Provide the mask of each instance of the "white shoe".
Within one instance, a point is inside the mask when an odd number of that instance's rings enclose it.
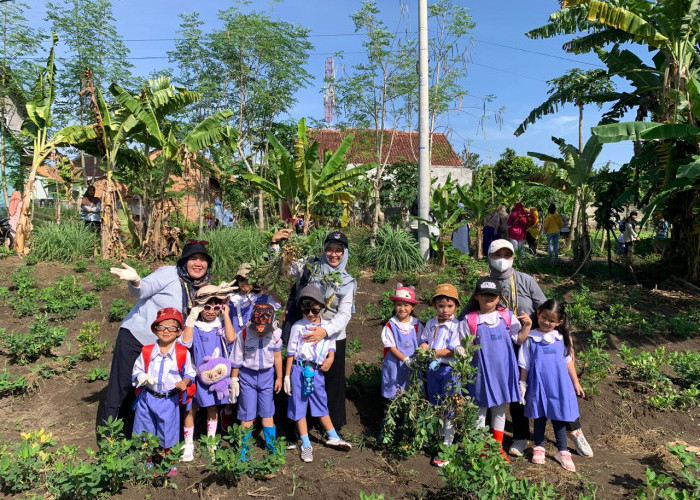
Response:
[[[183,446],[183,453],[181,461],[184,462],[189,462],[193,461],[194,444],[192,443],[185,443]]]
[[[567,432],[568,436],[572,439],[575,445],[576,452],[580,455],[584,457],[590,458],[594,456],[592,449],[590,445],[586,439],[581,429],[577,429],[576,431],[571,432]]]
[[[513,441],[511,446],[509,450],[509,454],[513,456],[519,457],[523,456],[525,451],[527,448],[527,440],[523,439],[517,439]]]
[[[302,445],[300,452],[300,457],[302,461],[308,463],[313,462],[313,451],[312,447],[303,447]]]
[[[352,445],[340,438],[332,438],[325,441],[326,446],[330,447],[344,451],[349,451],[352,449]]]

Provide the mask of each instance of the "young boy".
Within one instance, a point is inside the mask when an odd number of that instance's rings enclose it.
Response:
[[[304,341],[303,334],[325,324],[321,317],[324,306],[323,294],[316,286],[308,285],[300,292],[298,301],[303,317],[292,326],[287,351],[287,360],[284,381],[284,391],[289,396],[288,417],[296,422],[298,433],[302,442],[300,452],[301,461],[313,462],[312,446],[309,439],[306,419],[307,409],[310,403],[312,417],[317,417],[329,437],[324,444],[330,447],[346,451],[350,450],[353,446],[340,438],[334,428],[329,415],[324,375],[330,368],[334,360],[335,352],[335,340],[327,337],[318,343]]]
[[[251,428],[244,436],[240,459],[245,460],[249,441],[252,434],[252,425],[257,416],[261,417],[266,448],[271,451],[275,449],[276,435],[273,419],[275,409],[273,399],[273,391],[278,394],[282,387],[281,331],[274,322],[274,308],[269,304],[255,304],[248,325],[241,332],[234,346],[232,366],[232,380],[231,389],[234,396],[238,398],[238,418],[245,429]]]
[[[437,317],[430,319],[422,330],[419,349],[434,349],[436,359],[431,363],[427,372],[427,391],[430,404],[439,404],[446,397],[454,393],[456,381],[449,363],[454,362],[454,351],[460,344],[459,323],[455,317],[455,313],[459,304],[459,295],[457,290],[452,284],[440,284],[436,288],[430,304],[437,310]],[[453,441],[455,432],[451,419],[452,415],[445,415],[442,433],[444,445],[451,445]],[[435,456],[432,460],[432,464],[438,467],[442,467],[448,463]]]
[[[157,316],[151,327],[158,339],[155,345],[144,346],[134,365],[132,373],[132,382],[138,392],[135,404],[135,416],[133,431],[137,435],[143,432],[151,433],[159,437],[161,445],[166,451],[178,442],[179,437],[180,415],[179,407],[180,391],[185,391],[194,381],[196,374],[187,348],[176,342],[183,328],[183,317],[179,310],[172,308],[165,308],[158,311]],[[173,476],[178,473],[174,466],[169,475]]]
[[[237,292],[230,295],[229,312],[232,323],[237,334],[245,327],[250,320],[254,304],[270,304],[276,312],[281,308],[280,304],[270,295],[262,293],[259,285],[248,282],[248,277],[252,269],[251,263],[243,263],[238,268],[233,283],[233,289]]]

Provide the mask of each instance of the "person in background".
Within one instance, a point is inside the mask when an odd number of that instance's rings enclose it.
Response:
[[[563,223],[562,216],[556,211],[556,207],[554,204],[550,204],[547,215],[543,223],[543,230],[546,234],[548,247],[548,256],[551,263],[557,263],[559,259],[559,243],[560,233],[563,227]]]
[[[508,238],[515,249],[519,251],[525,247],[526,234],[529,218],[527,211],[523,207],[522,203],[518,202],[515,205],[507,221],[508,227]]]
[[[663,257],[666,251],[668,242],[669,224],[665,219],[661,216],[656,224],[656,231],[654,240],[653,249],[654,253],[659,254]]]
[[[99,232],[101,224],[101,199],[95,196],[95,186],[89,186],[86,190],[81,201],[81,218],[84,222],[85,226],[90,228],[95,232]]]
[[[452,244],[453,248],[457,249],[463,254],[469,255],[469,224],[465,223],[460,226],[452,233]],[[467,220],[467,214],[462,214],[459,219],[462,223]],[[462,203],[458,203],[458,208],[464,210],[464,206]]]
[[[526,231],[526,240],[529,248],[533,255],[537,256],[537,245],[540,231],[539,216],[538,211],[536,207],[530,207],[529,212],[529,216],[528,227]]]
[[[625,245],[624,250],[623,257],[627,264],[631,264],[634,250],[634,243],[640,240],[636,230],[638,211],[631,211],[625,222],[624,231],[622,237],[622,241]]]
[[[505,205],[499,205],[499,207],[488,214],[484,221],[484,227],[482,243],[482,250],[484,255],[488,254],[488,249],[492,241],[500,238],[501,222],[501,209],[505,214]],[[507,213],[504,219],[507,221]]]
[[[560,231],[560,237],[563,239],[568,239],[570,235],[570,231],[569,220],[567,216],[563,213],[560,214],[562,221],[562,227]]]
[[[10,218],[9,223],[14,236],[16,233],[17,227],[20,217],[22,211],[23,203],[21,197],[21,193],[18,191],[14,191],[11,196],[9,203],[8,209],[8,213]]]

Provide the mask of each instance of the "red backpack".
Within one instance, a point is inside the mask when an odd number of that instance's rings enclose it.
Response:
[[[478,311],[473,311],[467,314],[467,324],[471,333],[476,336],[477,327]],[[506,324],[507,328],[510,333],[510,329],[512,322],[512,317],[509,310],[497,308],[499,314]]]
[[[184,378],[185,372],[184,373],[186,359],[188,350],[185,346],[179,343],[175,343],[175,350],[177,366],[181,377]],[[185,406],[191,402],[192,398],[196,391],[196,385],[194,382],[188,386],[186,390],[180,392],[179,402],[181,406]],[[144,372],[148,372],[152,352],[155,344],[142,346],[142,355],[144,359]],[[139,387],[134,390],[137,398],[144,387]]]

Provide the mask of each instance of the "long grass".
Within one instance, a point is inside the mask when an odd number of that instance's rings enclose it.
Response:
[[[32,233],[33,242],[31,246],[33,254],[40,260],[49,261],[71,262],[79,259],[92,257],[96,238],[99,237],[81,222],[69,221],[58,225],[54,222],[45,223],[37,226]]]
[[[216,279],[232,280],[238,267],[242,262],[249,262],[260,258],[267,254],[270,241],[269,235],[252,226],[245,227],[216,229],[206,234],[206,238],[209,242],[208,250],[213,259],[212,272]]]
[[[420,253],[417,241],[408,231],[398,228],[394,228],[388,224],[379,228],[375,247],[367,249],[364,256],[366,264],[371,266],[378,270],[385,270],[403,272],[417,269],[423,267],[423,260]]]

